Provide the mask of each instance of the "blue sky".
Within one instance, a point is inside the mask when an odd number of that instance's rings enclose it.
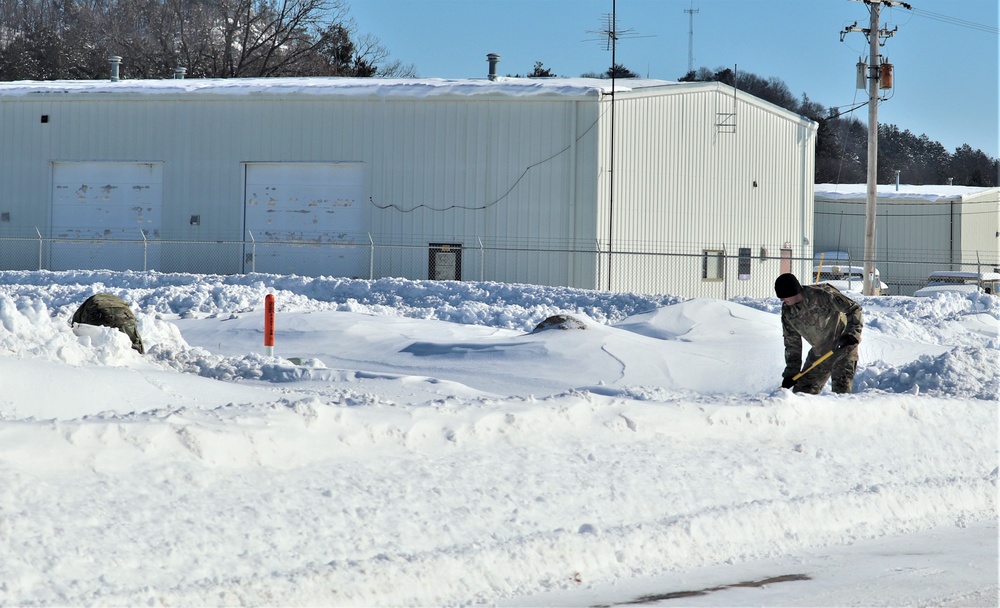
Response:
[[[783,80],[796,97],[805,94],[826,107],[852,106],[865,99],[866,93],[855,89],[855,66],[860,56],[868,57],[866,36],[853,32],[840,41],[840,31],[857,21],[860,28],[869,26],[867,5],[853,0],[617,0],[618,31],[622,37],[615,53],[618,62],[643,76],[675,81],[688,70],[690,13],[694,8],[693,67],[729,67]],[[359,32],[376,35],[394,58],[415,66],[420,77],[479,78],[488,74],[487,53],[500,53],[499,74],[529,74],[538,60],[559,76],[576,77],[588,72],[604,72],[611,64],[611,54],[592,32],[604,28],[613,0],[346,0]],[[1000,156],[998,137],[998,4],[996,0],[912,0],[913,12],[900,7],[882,10],[882,24],[898,30],[880,51],[895,67],[895,85],[891,99],[879,105],[879,120],[942,143],[950,151],[966,143],[995,157]],[[864,107],[855,114],[861,121],[868,122]]]

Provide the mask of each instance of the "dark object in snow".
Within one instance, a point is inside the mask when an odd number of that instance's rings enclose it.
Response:
[[[536,326],[532,332],[535,333],[550,329],[559,329],[563,330],[574,329],[586,329],[586,324],[579,320],[571,316],[562,314],[558,314],[547,318]]]
[[[128,336],[132,343],[132,348],[144,355],[144,347],[137,326],[136,318],[127,303],[112,294],[100,293],[90,297],[77,309],[72,318],[70,325],[82,324],[111,327],[117,328]]]

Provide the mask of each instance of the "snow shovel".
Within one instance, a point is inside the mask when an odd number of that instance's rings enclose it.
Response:
[[[821,356],[809,367],[792,377],[793,382],[797,382],[801,378],[812,371],[818,366],[831,357],[838,357],[847,352],[848,349],[840,348],[835,348]]]
[[[819,357],[811,366],[792,377],[793,385],[801,378],[810,372],[826,360],[833,356],[837,352],[836,349],[828,352]]]
[[[818,358],[810,367],[800,372],[791,378],[796,382],[802,377],[807,374],[833,355],[835,354],[835,350],[831,350]]]

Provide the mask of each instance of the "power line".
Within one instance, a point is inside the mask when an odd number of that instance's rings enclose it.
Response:
[[[454,204],[443,207],[438,207],[425,203],[414,204],[404,207],[396,203],[379,204],[375,202],[373,197],[369,196],[369,202],[373,207],[383,210],[393,208],[402,213],[408,213],[422,208],[436,212],[447,211],[453,209],[461,209],[474,211],[487,209],[506,199],[516,187],[528,174],[531,170],[552,160],[571,149],[571,143],[548,157],[528,165],[517,178],[501,196],[489,202],[473,205]],[[574,139],[578,142],[583,139],[601,120],[608,110],[606,108],[585,131]]]
[[[918,16],[948,24],[993,34],[1000,34],[1000,28],[953,17],[946,15],[916,8],[911,8],[912,13]]]

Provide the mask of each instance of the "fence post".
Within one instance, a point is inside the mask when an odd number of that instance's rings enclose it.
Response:
[[[369,280],[374,280],[374,242],[369,231],[368,236],[370,243],[370,257]]]
[[[147,257],[148,253],[148,242],[145,236],[144,230],[140,228],[139,230],[141,235],[143,239],[143,272],[147,271],[148,263]]]
[[[39,243],[38,252],[38,270],[42,270],[43,258],[43,241],[40,232],[36,225],[35,229],[38,236]]]
[[[249,235],[252,243],[251,254],[251,272],[254,273],[255,271],[255,266],[256,256],[255,249],[256,243],[251,231],[247,230]]]
[[[730,273],[729,262],[729,257],[725,245],[722,246],[724,263],[723,276],[724,292],[723,299],[728,301],[728,286]]]
[[[477,234],[477,241],[479,242],[480,252],[480,281],[484,281],[485,272],[484,268],[485,264],[485,255],[484,246],[481,239]]]
[[[597,274],[595,282],[594,289],[599,289],[598,284],[603,283],[602,270],[602,262],[603,258],[602,253],[601,243],[600,239],[596,239],[595,243],[595,255],[597,262],[596,266]]]

